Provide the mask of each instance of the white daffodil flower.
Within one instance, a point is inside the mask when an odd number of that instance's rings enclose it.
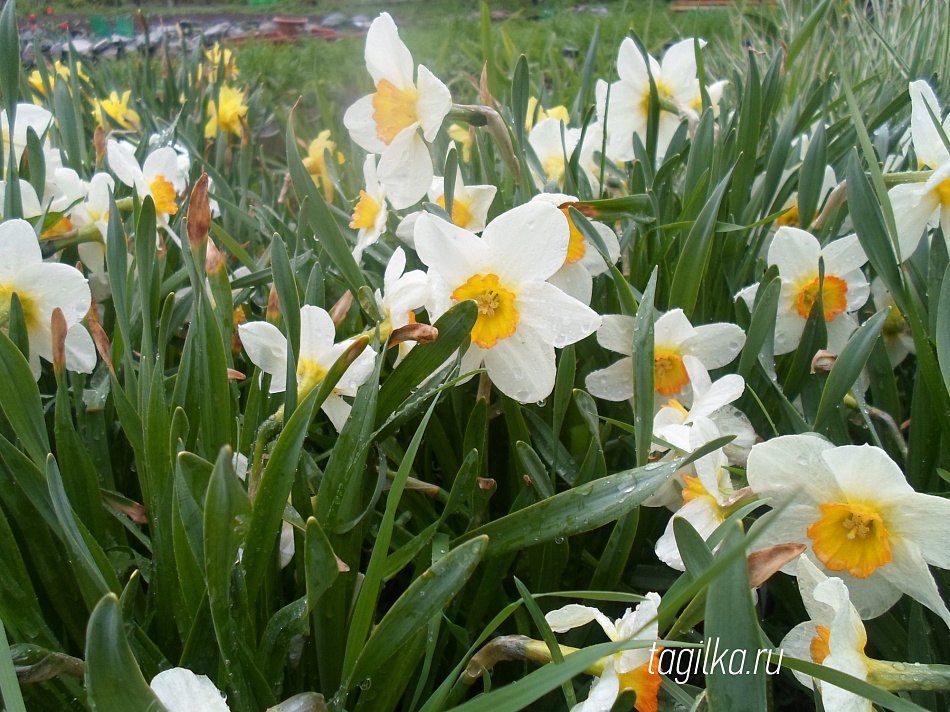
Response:
[[[543,175],[534,173],[535,183],[540,190],[548,183],[553,183],[563,187],[566,168],[565,157],[569,162],[581,139],[582,133],[581,129],[569,128],[558,118],[547,118],[538,122],[531,131],[527,139],[539,161]],[[580,149],[579,164],[590,185],[592,192],[598,192],[600,184],[596,177],[600,171],[599,165],[594,159],[594,152],[600,150],[602,143],[601,123],[596,123],[589,126]],[[562,126],[564,133],[562,143]]]
[[[605,123],[607,134],[607,155],[614,161],[629,161],[635,159],[632,136],[636,133],[645,145],[650,101],[650,75],[652,74],[660,101],[674,106],[681,111],[691,110],[700,94],[693,38],[686,39],[670,47],[665,54],[661,64],[649,55],[649,71],[640,50],[631,38],[625,38],[620,47],[617,62],[618,81],[610,85],[609,108],[607,104],[608,84],[600,79],[595,88],[597,112],[600,121]],[[657,137],[657,158],[661,160],[682,120],[680,114],[661,108]],[[723,89],[716,86],[717,103]],[[700,40],[700,47],[705,46],[705,41]]]
[[[781,287],[775,331],[774,355],[781,355],[795,350],[799,344],[813,305],[818,295],[819,259],[824,261],[824,279],[821,295],[827,330],[828,349],[839,354],[858,324],[854,314],[866,302],[871,289],[860,267],[868,261],[856,235],[842,237],[822,247],[816,238],[806,231],[786,226],[777,230],[768,252],[769,265],[777,265],[781,278]],[[743,298],[751,310],[758,287],[757,283],[739,292],[737,298]]]
[[[569,242],[569,227],[562,213],[550,204],[529,202],[496,217],[484,230],[482,237],[425,212],[416,221],[415,242],[420,259],[429,267],[430,291],[428,311],[434,321],[453,304],[472,298],[478,304],[478,317],[471,334],[472,342],[462,360],[462,374],[484,365],[491,379],[505,395],[521,402],[536,402],[550,395],[555,383],[555,350],[576,342],[594,332],[601,322],[600,315],[546,281],[565,263]]]
[[[870,291],[875,308],[879,310],[885,308],[889,309],[882,331],[882,335],[891,366],[896,367],[910,354],[916,354],[916,348],[910,328],[880,277],[876,276],[871,282]]]
[[[386,199],[386,192],[379,182],[377,177],[376,156],[371,154],[366,157],[363,168],[365,189],[360,191],[360,198],[354,209],[349,226],[354,229],[359,229],[357,243],[353,251],[354,259],[359,263],[362,258],[363,251],[371,245],[376,243],[386,228],[388,213],[388,203]]]
[[[589,305],[592,295],[593,277],[608,271],[609,267],[597,249],[589,243],[570,218],[569,210],[570,204],[577,202],[578,197],[557,193],[540,193],[533,198],[532,202],[536,201],[549,203],[560,209],[568,220],[570,235],[568,254],[564,264],[548,281],[579,301]],[[611,263],[615,263],[620,258],[620,247],[616,233],[609,227],[597,221],[590,221],[606,246]]]
[[[423,65],[419,65],[415,81],[413,59],[408,49],[399,37],[396,26],[389,14],[383,13],[372,22],[366,37],[365,61],[376,88],[375,93],[362,98],[346,110],[344,124],[355,142],[370,153],[380,154],[378,169],[379,178],[394,208],[401,209],[411,206],[425,195],[433,176],[432,160],[425,142],[433,142],[452,105],[451,95],[447,87]]]
[[[864,653],[867,637],[861,618],[850,600],[848,589],[840,579],[827,576],[804,555],[797,560],[796,576],[804,604],[810,620],[797,625],[782,640],[780,648],[791,656],[816,663],[867,681],[870,661]],[[869,700],[825,682],[819,681],[823,707],[830,712],[872,712],[872,704]],[[812,677],[793,671],[797,679],[808,688],[812,688]]]
[[[814,434],[781,436],[755,446],[749,456],[747,474],[749,485],[759,497],[769,497],[775,510],[761,517],[755,526],[765,528],[758,546],[764,548],[777,543],[800,543],[807,546],[806,555],[827,574],[841,578],[847,584],[853,602],[864,619],[881,615],[906,593],[941,616],[950,626],[950,612],[941,598],[928,564],[950,569],[950,550],[944,545],[950,534],[950,500],[915,492],[899,468],[882,449],[866,445],[836,447]]]
[[[684,571],[685,567],[676,542],[673,529],[673,520],[677,517],[686,518],[705,541],[728,516],[726,502],[735,491],[727,466],[729,461],[722,449],[718,449],[693,463],[694,476],[682,473],[677,477],[682,479],[681,505],[670,519],[664,533],[657,542],[655,549],[658,558],[674,569]],[[688,430],[690,450],[694,450],[723,434],[708,417],[698,416]],[[671,478],[665,497],[669,507],[669,494],[675,493]]]
[[[198,675],[186,668],[173,668],[161,672],[153,678],[150,684],[151,689],[169,712],[231,712],[224,696],[209,678],[203,675]]]
[[[51,327],[52,313],[58,306],[62,311],[67,325],[66,348],[66,368],[77,372],[91,373],[96,364],[95,346],[89,333],[81,323],[91,307],[91,294],[86,280],[79,271],[70,265],[44,262],[40,246],[33,228],[26,220],[14,219],[0,223],[0,327],[8,324],[13,292],[18,295],[29,338],[30,365],[37,380],[41,373],[40,357],[52,362],[53,352]]]
[[[596,678],[587,699],[573,708],[572,712],[609,712],[621,693],[631,689],[636,695],[636,709],[640,712],[655,712],[657,708],[657,696],[661,680],[657,659],[659,651],[652,648],[640,648],[621,652],[604,660],[600,676]],[[600,625],[610,640],[616,642],[627,640],[657,641],[658,637],[658,610],[661,600],[657,593],[646,593],[646,599],[632,611],[628,608],[620,619],[612,621],[597,608],[575,604],[571,604],[546,614],[545,619],[555,633],[562,633],[595,621]]]
[[[924,232],[930,226],[940,225],[946,241],[950,244],[950,156],[928,110],[928,105],[938,120],[941,116],[941,109],[932,88],[922,79],[909,84],[912,107],[911,126],[913,146],[921,168],[928,167],[935,171],[925,183],[905,183],[894,186],[888,193],[894,215],[902,260],[909,258],[917,248]],[[950,134],[950,115],[943,120],[943,131]]]
[[[325,309],[306,304],[300,311],[301,326],[297,373],[298,394],[302,398],[323,381],[329,370],[350,344],[352,339],[335,344],[335,325]],[[271,375],[270,393],[284,392],[286,386],[287,342],[282,332],[273,323],[257,321],[239,324],[239,335],[250,360],[263,371]],[[355,396],[358,388],[372,375],[375,355],[371,349],[366,349],[352,363],[321,407],[338,431],[341,430],[352,408],[341,396]]]
[[[679,397],[680,402],[690,404],[692,396],[686,389],[691,380],[682,357],[689,355],[696,357],[706,369],[714,369],[727,365],[740,353],[745,341],[745,333],[739,326],[727,323],[717,323],[693,327],[681,309],[676,308],[666,313],[655,321],[654,331],[655,388],[660,405],[669,397]],[[607,368],[595,371],[588,375],[586,382],[588,391],[596,397],[612,401],[621,401],[633,398],[633,365],[632,361],[634,318],[620,315],[605,315],[597,335],[598,343],[609,350],[627,356]]]
[[[8,159],[12,147],[15,159],[19,165],[23,152],[26,150],[28,129],[32,128],[40,140],[48,147],[49,143],[48,138],[43,139],[54,120],[52,114],[44,108],[33,104],[19,103],[16,108],[12,137],[10,134],[6,109],[0,111],[0,131],[2,131],[4,161]]]
[[[135,155],[136,148],[129,143],[108,139],[107,144],[107,160],[110,168],[118,180],[127,186],[134,187],[140,199],[151,196],[154,202],[158,224],[167,231],[177,245],[181,246],[181,240],[169,225],[169,218],[178,212],[177,198],[186,188],[186,176],[180,169],[178,154],[171,146],[151,150],[140,167]]]

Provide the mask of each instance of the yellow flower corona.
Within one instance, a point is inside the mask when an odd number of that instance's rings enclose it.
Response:
[[[568,252],[565,264],[572,264],[582,259],[585,255],[587,250],[585,238],[572,221],[569,214],[569,206],[559,208],[568,221],[570,232]]]
[[[471,333],[473,342],[485,349],[495,346],[499,340],[504,339],[515,333],[520,315],[515,307],[516,294],[500,285],[499,277],[492,273],[484,275],[478,273],[452,292],[452,299],[458,302],[470,299],[474,299],[478,307],[478,316]]]
[[[244,101],[244,92],[226,85],[221,85],[217,105],[213,99],[209,103],[209,118],[205,128],[205,138],[214,138],[219,131],[240,136],[242,119],[246,115],[248,108]]]
[[[452,213],[452,222],[458,226],[465,228],[470,224],[473,218],[469,202],[456,196],[453,200]],[[436,201],[439,206],[445,209],[445,195],[443,194],[438,197]]]
[[[655,391],[664,396],[676,395],[689,381],[689,376],[681,356],[675,351],[664,349],[657,349],[654,356],[655,364]]]
[[[376,122],[378,138],[389,146],[400,132],[420,120],[416,108],[416,103],[419,97],[419,92],[414,89],[400,89],[387,79],[381,79],[377,86],[377,92],[373,95],[372,104],[374,109],[373,118]]]
[[[299,397],[303,398],[312,391],[312,389],[321,383],[327,375],[328,370],[322,366],[315,359],[301,358],[297,368],[298,392]]]
[[[20,287],[10,284],[0,284],[0,323],[5,325],[9,318],[12,296],[15,292],[19,299],[24,321],[28,332],[42,326],[39,308],[34,298]]]
[[[369,228],[374,227],[378,215],[381,209],[379,202],[370,195],[365,190],[361,190],[359,200],[352,215],[352,219],[348,226],[354,229]]]
[[[162,175],[156,175],[148,185],[154,201],[156,211],[172,215],[177,214],[178,208],[176,201],[176,192],[174,186]]]
[[[879,512],[872,507],[849,503],[827,503],[820,506],[822,517],[807,529],[807,534],[814,542],[813,547],[816,557],[831,571],[845,571],[857,578],[866,578],[879,568],[893,560],[889,539],[890,535]]]
[[[94,100],[93,116],[103,128],[107,128],[106,115],[110,118],[119,126],[124,129],[132,129],[141,122],[139,114],[127,106],[131,97],[131,90],[123,92],[121,99],[116,91],[111,92],[109,98],[100,100]]]

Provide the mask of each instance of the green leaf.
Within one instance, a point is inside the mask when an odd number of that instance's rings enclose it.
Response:
[[[950,267],[948,267],[943,278],[937,309],[936,346],[938,359],[946,387],[950,392]]]
[[[838,356],[829,374],[822,393],[814,426],[816,432],[824,429],[828,424],[829,419],[838,409],[843,399],[855,384],[882,330],[890,308],[884,307],[856,330]]]
[[[709,197],[689,233],[684,244],[674,272],[673,279],[670,289],[670,307],[681,307],[688,318],[691,316],[697,300],[700,287],[705,277],[712,249],[716,223],[721,202],[732,177],[733,169],[730,169],[722,179]]]
[[[487,556],[495,556],[516,551],[532,545],[592,530],[617,519],[631,511],[651,495],[683,464],[679,461],[656,463],[618,473],[566,491],[495,520],[463,536],[459,541],[465,541],[478,536],[489,536]]]
[[[454,548],[416,579],[396,601],[373,631],[344,686],[347,691],[363,680],[369,679],[406,643],[427,625],[432,616],[440,612],[466,583],[485,554],[488,543],[487,537],[479,536],[467,541]]]
[[[297,284],[283,240],[275,233],[271,242],[271,259],[274,282],[281,316],[286,327],[288,337],[287,364],[284,409],[285,418],[289,418],[297,406],[297,369],[296,364],[299,353],[301,323],[299,298]]]
[[[36,381],[27,360],[6,334],[0,331],[0,405],[8,421],[32,460],[39,468],[45,468],[47,455],[51,450],[45,423],[43,410]]]
[[[3,106],[12,125],[15,108],[19,94],[20,70],[21,66],[20,45],[17,25],[16,6],[15,0],[8,0],[0,14],[0,94],[2,94]]]
[[[707,691],[710,708],[742,712],[759,712],[768,708],[766,693],[766,677],[764,671],[758,672],[758,651],[761,647],[758,621],[749,584],[748,566],[744,557],[739,557],[709,585],[706,608],[705,637],[731,652],[727,669],[713,665],[711,673],[706,675]],[[721,552],[739,545],[744,540],[741,525],[737,523],[727,535]],[[742,653],[742,674],[736,674],[732,666],[737,651]],[[754,664],[756,669],[755,674],[750,674]]]
[[[763,351],[767,343],[773,340],[779,299],[781,291],[781,277],[775,276],[764,285],[760,284],[757,292],[751,320],[740,358],[737,373],[747,380],[756,362],[763,359],[767,362],[768,370],[774,370],[772,347],[769,347],[768,352]]]
[[[339,574],[339,567],[333,550],[328,538],[314,517],[310,517],[306,524],[305,549],[305,567],[307,602],[306,606],[308,615],[325,592],[333,585]]]
[[[6,712],[26,712],[26,708],[22,697],[3,622],[0,620],[0,689]]]
[[[93,611],[88,623],[86,645],[86,687],[90,704],[96,712],[166,712],[166,708],[160,702],[146,682],[131,650],[127,639],[117,596],[109,593],[101,599]]]
[[[818,121],[805,157],[799,172],[798,187],[798,203],[800,228],[807,231],[816,215],[819,204],[825,171],[827,163],[827,144],[824,125],[824,121]]]
[[[636,314],[632,347],[634,356],[632,360],[634,391],[634,417],[636,436],[636,465],[641,466],[647,465],[652,444],[655,391],[654,326],[654,305],[658,268],[655,267],[642,297]]]
[[[856,150],[852,150],[848,160],[847,176],[848,204],[855,231],[874,271],[881,276],[887,288],[904,311],[902,296],[904,292],[900,273],[900,269],[879,203],[865,173],[862,169]]]
[[[790,43],[786,54],[785,63],[786,68],[790,68],[799,54],[801,53],[833,4],[831,0],[822,0],[812,11],[804,23]]]
[[[865,681],[847,674],[819,664],[794,658],[783,658],[782,663],[787,668],[818,679],[867,699],[889,710],[896,712],[928,712],[923,708],[910,701],[897,696]]]

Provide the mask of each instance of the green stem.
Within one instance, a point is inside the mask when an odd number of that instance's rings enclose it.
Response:
[[[950,666],[946,665],[884,661],[868,659],[868,682],[887,690],[912,690],[945,691],[950,690]]]

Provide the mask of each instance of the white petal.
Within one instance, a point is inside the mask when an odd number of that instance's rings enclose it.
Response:
[[[415,247],[422,262],[436,271],[445,282],[450,291],[464,283],[474,275],[485,271],[490,263],[489,252],[484,242],[472,233],[456,226],[452,223],[428,213],[421,213],[415,224],[414,237]]]
[[[142,172],[146,182],[151,183],[157,176],[161,176],[173,186],[177,192],[181,192],[185,186],[185,181],[178,164],[178,155],[172,147],[164,147],[153,151],[146,157],[142,167]]]
[[[623,315],[603,315],[602,325],[597,332],[597,339],[599,344],[608,350],[628,356],[633,356],[633,331],[635,324],[635,317]]]
[[[939,200],[925,186],[918,183],[907,183],[894,186],[888,193],[896,224],[902,262],[910,257],[916,250],[931,218],[940,205]]]
[[[143,189],[145,183],[143,173],[135,157],[135,149],[131,144],[110,139],[107,143],[107,157],[108,165],[119,181],[128,186]]]
[[[741,350],[745,342],[745,333],[738,325],[725,323],[695,326],[695,335],[685,340],[681,346],[681,353],[692,355],[700,359],[707,369],[714,369],[722,367],[734,360]]]
[[[614,705],[620,693],[620,681],[614,669],[614,659],[609,657],[601,677],[596,679],[585,701],[574,708],[571,712],[610,712]]]
[[[777,231],[768,252],[768,263],[777,265],[783,281],[799,282],[806,279],[810,281],[818,271],[818,261],[821,251],[818,240],[811,234],[803,230],[782,225]]]
[[[665,313],[657,319],[654,325],[654,334],[655,348],[669,348],[679,351],[682,344],[698,334],[697,330],[692,326],[682,309],[677,308]],[[702,357],[694,353],[698,358]]]
[[[348,108],[344,115],[343,121],[353,141],[366,151],[379,154],[386,150],[386,144],[378,137],[377,126],[374,117],[373,94],[362,97]]]
[[[84,326],[80,324],[74,324],[68,328],[65,343],[66,368],[77,373],[92,373],[95,368],[97,361],[96,349],[91,336]]]
[[[818,504],[830,502],[841,501],[842,493],[824,455],[835,446],[817,435],[808,434],[782,436],[756,445],[749,455],[747,474],[749,484],[757,494],[774,497],[776,507],[790,499]]]
[[[834,475],[842,491],[847,495],[849,500],[884,501],[910,494],[915,494],[914,490],[907,482],[904,474],[883,449],[865,444],[842,446],[823,451],[822,456]]]
[[[886,518],[887,530],[894,536],[911,540],[918,546],[924,559],[930,564],[945,569],[950,569],[950,547],[946,546],[950,538],[950,502],[944,497],[915,493],[905,496],[892,498]]]
[[[185,668],[174,668],[160,673],[153,678],[150,687],[169,712],[231,712],[222,694],[206,676],[199,676]]]
[[[498,274],[502,281],[517,285],[547,279],[563,265],[566,258],[569,240],[569,228],[567,220],[561,210],[542,202],[529,202],[499,215],[484,229],[483,238],[497,260]]]
[[[619,402],[633,397],[633,368],[632,357],[626,357],[603,369],[593,371],[586,378],[585,383],[587,391],[593,396],[605,400]]]
[[[686,519],[705,540],[711,535],[723,520],[719,509],[711,499],[706,497],[698,497],[687,503],[671,517],[664,533],[657,542],[655,550],[658,558],[669,566],[679,571],[686,571],[676,543],[673,527],[673,520],[678,517]]]
[[[621,44],[618,53],[617,70],[619,78],[624,82],[632,85],[636,89],[642,92],[649,90],[649,77],[643,55],[632,39],[626,36]]]
[[[618,643],[621,639],[612,621],[597,608],[576,604],[569,604],[561,608],[548,612],[545,616],[546,621],[554,632],[561,633],[587,624],[596,620],[610,639]]]
[[[393,207],[398,210],[409,207],[424,197],[433,177],[432,161],[427,147],[417,130],[417,126],[414,124],[400,132],[382,154],[377,170],[379,180]]]
[[[821,253],[825,266],[826,274],[841,275],[847,272],[858,270],[867,262],[867,257],[856,235],[849,235],[833,241],[825,246]]]
[[[76,324],[86,316],[91,305],[91,295],[86,278],[74,267],[60,263],[42,263],[21,268],[11,286],[18,287],[33,300],[35,308],[48,319],[57,307],[63,312],[67,325]],[[47,322],[44,328],[49,329],[51,325]]]
[[[781,641],[779,649],[789,656],[808,661],[812,661],[810,647],[812,640],[818,635],[814,621],[806,621],[795,626]],[[796,671],[792,671],[793,675],[809,690],[813,688],[812,678]]]
[[[912,109],[911,116],[911,128],[915,153],[923,164],[932,168],[936,168],[949,160],[950,158],[931,116],[927,108],[928,103],[939,121],[941,111],[936,97],[932,89],[926,81],[918,80],[910,83],[909,88]]]
[[[672,45],[666,52],[662,61],[662,80],[669,88],[678,102],[687,104],[699,95],[694,38],[688,38]],[[700,47],[704,46],[705,42],[701,40]]]
[[[327,415],[337,432],[341,432],[351,412],[351,406],[347,403],[338,395],[331,393],[322,404],[321,408]]]
[[[239,335],[248,357],[254,365],[272,376],[271,385],[271,392],[281,392],[286,388],[287,344],[284,335],[278,328],[269,322],[256,321],[239,324]]]
[[[430,142],[434,141],[445,117],[451,109],[452,105],[451,95],[446,85],[442,82],[424,66],[420,64],[418,70],[418,85],[419,97],[417,101],[416,108],[420,124],[426,140]]]
[[[306,305],[300,308],[300,340],[299,359],[314,359],[327,369],[332,363],[323,364],[321,360],[334,344],[336,331],[334,323],[328,313],[322,308],[311,305]]]
[[[473,232],[481,232],[486,226],[488,212],[495,197],[497,190],[496,186],[484,185],[464,187],[464,194],[468,202],[468,210],[471,216],[470,222],[463,227]]]
[[[494,347],[485,350],[485,365],[488,375],[501,392],[509,397],[522,403],[536,402],[548,397],[553,390],[556,370],[554,348],[546,343],[528,325],[519,325],[513,335],[499,341]]]
[[[367,33],[365,51],[364,55],[367,67],[375,85],[385,78],[401,90],[413,89],[413,59],[408,49],[399,37],[397,27],[389,14],[383,11],[372,23]]]
[[[891,539],[891,545],[893,558],[892,562],[878,569],[882,577],[895,587],[929,608],[942,618],[946,624],[950,626],[950,612],[940,595],[935,581],[918,547],[911,541]],[[877,614],[861,611],[863,617],[870,617]],[[868,580],[876,578],[872,575]]]
[[[593,280],[587,269],[579,262],[564,265],[547,281],[569,296],[584,304],[589,305],[592,297]]]
[[[524,286],[517,296],[515,306],[519,313],[521,322],[530,327],[547,343],[559,349],[576,342],[593,333],[600,326],[601,316],[585,305],[569,296],[553,285],[546,282],[539,282]]]
[[[25,220],[19,219],[11,219],[0,223],[0,274],[5,275],[9,274],[14,275],[27,266],[42,263],[42,252],[34,230],[33,226]]]

